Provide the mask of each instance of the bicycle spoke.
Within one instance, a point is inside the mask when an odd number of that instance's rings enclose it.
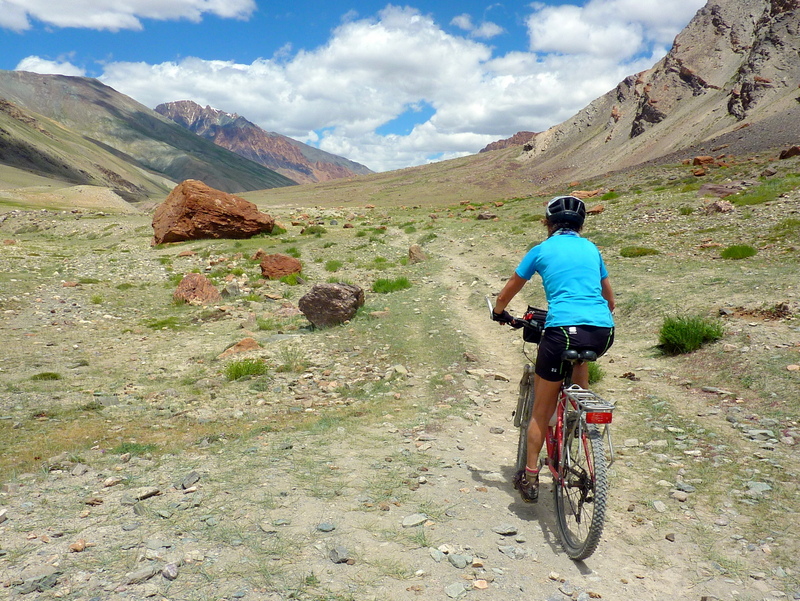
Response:
[[[582,428],[568,429],[562,452],[561,477],[554,489],[559,530],[567,554],[574,559],[584,559],[593,553],[599,542],[604,524],[607,486],[606,477],[606,465],[601,436],[595,426],[582,424]]]

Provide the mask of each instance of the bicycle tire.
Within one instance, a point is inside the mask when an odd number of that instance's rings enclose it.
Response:
[[[578,436],[578,428],[565,429],[565,435],[559,468],[559,478],[554,485],[555,505],[559,532],[562,544],[568,556],[574,560],[582,560],[594,553],[600,541],[605,522],[608,488],[608,476],[607,465],[602,434],[594,424],[587,424],[583,422],[583,436]],[[590,475],[593,470],[594,476],[593,482]]]
[[[519,437],[517,450],[516,471],[526,468],[527,460],[527,434],[528,426],[532,412],[534,398],[533,379],[533,366],[526,364],[520,384],[518,401],[515,416],[515,423],[519,428]]]

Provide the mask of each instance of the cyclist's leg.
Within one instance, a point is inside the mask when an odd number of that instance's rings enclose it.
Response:
[[[536,469],[539,455],[544,442],[549,422],[556,408],[561,381],[548,381],[535,374],[534,380],[535,399],[530,422],[528,428],[528,449],[527,468]]]
[[[579,385],[582,389],[588,389],[589,381],[589,370],[588,363],[576,363],[573,368],[572,379],[574,383]]]

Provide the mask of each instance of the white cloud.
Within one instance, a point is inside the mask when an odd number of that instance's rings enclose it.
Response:
[[[171,20],[184,19],[197,22],[202,19],[203,14],[212,14],[225,18],[247,18],[256,8],[255,0],[127,0],[123,2],[119,0],[0,0],[0,27],[20,31],[31,28],[31,20],[37,20],[52,26],[116,31],[125,29],[134,30],[142,29],[141,19]]]
[[[67,61],[53,61],[34,56],[30,56],[21,60],[14,70],[27,71],[42,74],[48,74],[74,76],[85,76],[85,71]]]
[[[472,18],[469,14],[465,13],[455,17],[451,20],[450,24],[468,33],[470,37],[482,39],[491,39],[505,32],[501,26],[489,21],[484,21],[478,27],[473,23]]]
[[[531,50],[539,53],[588,54],[623,61],[647,51],[655,45],[669,45],[674,37],[704,3],[700,0],[591,0],[582,6],[568,4],[556,6],[549,6],[539,3],[531,5],[534,11],[527,19]]]
[[[613,87],[627,75],[648,68],[663,55],[672,38],[704,0],[635,0],[591,0],[586,6],[534,7],[529,24],[532,52],[513,52],[495,57],[491,47],[470,37],[477,29],[469,15],[459,15],[450,23],[468,33],[460,36],[446,33],[432,18],[413,9],[389,6],[372,19],[357,19],[352,15],[333,31],[327,44],[314,49],[296,51],[284,46],[271,58],[262,58],[247,64],[191,58],[157,64],[114,62],[103,65],[101,81],[151,107],[163,102],[188,99],[242,115],[269,131],[276,131],[382,171],[425,163],[434,158],[450,158],[475,152],[487,144],[521,130],[541,131],[564,120]],[[375,130],[404,114],[410,107],[424,105],[436,112],[405,135],[379,135]],[[69,62],[55,63],[38,59],[41,66],[69,68]],[[35,65],[35,56],[25,60]]]

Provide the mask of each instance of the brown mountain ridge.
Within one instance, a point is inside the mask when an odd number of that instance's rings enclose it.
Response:
[[[203,107],[189,99],[157,105],[155,111],[202,137],[212,141],[217,145],[271,169],[301,184],[320,182],[372,173],[370,169],[360,164],[302,143],[281,134],[266,131],[238,114],[225,112],[208,106]]]

